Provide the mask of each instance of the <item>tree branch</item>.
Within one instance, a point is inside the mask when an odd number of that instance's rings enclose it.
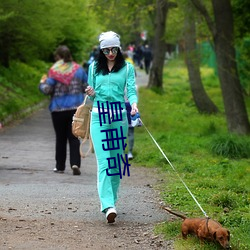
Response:
[[[216,29],[215,25],[206,8],[203,3],[199,0],[190,0],[194,6],[201,14],[205,19],[209,29],[211,32],[213,36],[214,38],[216,34]]]

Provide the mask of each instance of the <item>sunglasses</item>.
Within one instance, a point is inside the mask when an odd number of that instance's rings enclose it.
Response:
[[[102,49],[104,55],[109,55],[109,54],[111,50],[112,54],[117,54],[118,50],[118,47],[114,47],[110,49],[106,48]]]

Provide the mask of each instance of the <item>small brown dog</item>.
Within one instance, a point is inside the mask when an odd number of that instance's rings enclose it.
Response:
[[[165,207],[162,208],[164,209],[170,213],[183,219],[184,220],[181,227],[182,233],[183,238],[186,239],[188,234],[193,234],[195,235],[202,241],[206,240],[211,241],[215,241],[219,243],[224,249],[231,249],[229,242],[230,238],[230,233],[227,229],[222,227],[222,226],[219,222],[212,220],[209,218],[187,218],[187,217],[183,215],[173,211]]]

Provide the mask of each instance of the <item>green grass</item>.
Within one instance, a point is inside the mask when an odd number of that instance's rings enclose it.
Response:
[[[3,68],[5,67],[0,67],[0,122],[3,122],[11,115],[17,118],[20,117],[21,111],[33,107],[40,102],[46,98],[41,94],[38,89],[38,85],[42,74],[46,73],[48,69],[48,65],[42,62],[37,61],[33,62],[29,65],[19,62],[12,62],[9,69]]]
[[[203,83],[208,94],[221,112],[216,115],[203,115],[198,112],[194,104],[189,86],[186,68],[181,60],[173,60],[164,69],[164,92],[160,94],[144,87],[139,90],[140,101],[139,106],[142,120],[174,167],[174,171],[143,127],[136,128],[135,132],[134,165],[158,168],[164,182],[154,187],[160,190],[162,201],[173,209],[184,213],[190,217],[202,217],[203,214],[182,183],[180,178],[184,181],[208,215],[213,219],[218,221],[231,231],[231,241],[232,249],[250,249],[250,220],[249,207],[250,199],[249,195],[250,149],[250,137],[244,136],[231,135],[227,131],[226,121],[219,83],[211,68],[201,68]],[[217,249],[216,245],[212,243],[206,244],[201,248],[199,241],[192,237],[188,243],[179,238],[181,220],[177,220],[157,225],[155,231],[163,235],[168,239],[175,239],[175,249]],[[249,113],[250,104],[249,97],[246,101]]]

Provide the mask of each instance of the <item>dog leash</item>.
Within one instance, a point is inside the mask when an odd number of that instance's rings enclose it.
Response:
[[[205,217],[209,218],[209,217],[203,209],[197,200],[188,187],[178,173],[176,169],[165,154],[161,148],[152,135],[145,125],[142,121],[140,117],[139,119],[152,139],[154,143],[155,143],[158,148],[169,164],[175,172],[187,190],[191,196],[198,206],[205,216]]]

